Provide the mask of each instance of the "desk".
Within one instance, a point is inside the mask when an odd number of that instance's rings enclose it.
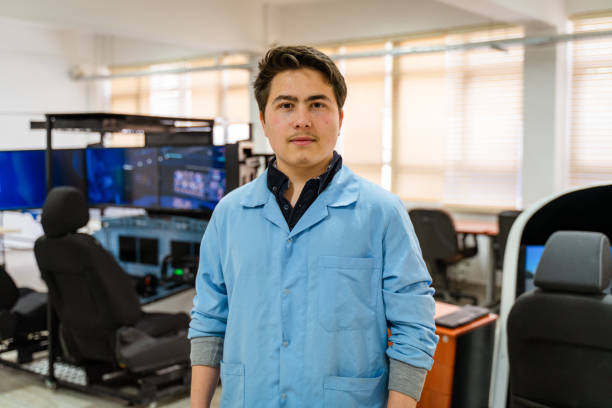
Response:
[[[452,408],[487,406],[493,346],[494,323],[497,319],[497,315],[491,313],[465,325],[454,329],[437,327],[436,332],[440,338],[434,357],[434,364],[426,379],[420,400],[417,407],[422,408],[450,408],[452,403]],[[436,318],[455,311],[461,307],[440,302],[436,302]]]
[[[488,273],[486,286],[485,305],[489,306],[496,303],[496,264],[495,241],[499,232],[499,227],[497,221],[493,220],[488,221],[482,220],[460,220],[454,220],[455,229],[457,233],[462,234],[485,235],[489,244],[489,249],[490,255],[485,259],[484,270]]]
[[[493,220],[488,221],[486,220],[471,220],[459,219],[453,221],[455,228],[458,233],[473,234],[480,235],[497,236],[499,232],[498,223]]]

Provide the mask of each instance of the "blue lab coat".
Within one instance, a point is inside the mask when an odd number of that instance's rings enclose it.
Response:
[[[267,189],[267,171],[252,182],[228,194],[218,205],[203,237],[189,337],[215,336],[224,337],[223,359],[221,363],[222,395],[221,407],[384,407],[387,399],[388,356],[414,366],[430,369],[437,339],[433,317],[435,309],[430,277],[422,258],[418,242],[405,208],[399,198],[358,176],[344,165],[290,232],[273,194]]]

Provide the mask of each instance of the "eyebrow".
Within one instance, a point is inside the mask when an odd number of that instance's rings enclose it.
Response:
[[[276,103],[276,102],[285,100],[288,101],[294,102],[298,102],[298,98],[294,96],[286,95],[280,95],[276,97],[275,97],[272,103]],[[315,100],[326,100],[330,102],[331,102],[331,100],[328,96],[321,94],[317,94],[319,95],[313,95],[306,98],[306,102],[309,102]]]

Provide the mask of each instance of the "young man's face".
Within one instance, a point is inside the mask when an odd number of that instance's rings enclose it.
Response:
[[[278,168],[285,173],[311,171],[321,173],[311,175],[314,177],[324,172],[326,167],[331,160],[342,122],[343,113],[339,112],[332,86],[328,83],[320,72],[307,68],[295,70],[287,70],[276,75],[271,82],[270,91],[265,110],[265,117],[260,112],[260,118],[265,132],[276,155]]]

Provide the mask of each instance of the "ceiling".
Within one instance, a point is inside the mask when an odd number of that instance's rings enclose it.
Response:
[[[384,25],[391,19],[395,25],[393,29],[410,32],[413,22],[415,30],[447,24],[455,20],[470,24],[504,21],[518,23],[533,21],[542,26],[554,26],[565,20],[567,14],[607,8],[612,10],[612,0],[380,0],[376,1],[366,0],[212,0],[120,0],[95,1],[69,0],[0,0],[0,16],[90,34],[172,45],[197,50],[260,50],[274,40],[289,38],[293,41],[300,40],[302,35],[292,35],[303,17],[309,17],[308,25],[301,28],[306,35],[319,29],[332,35],[347,36],[357,29],[355,36],[362,37],[378,32],[386,34]],[[382,27],[367,31],[367,24],[361,24],[372,10],[376,10],[376,18],[371,20],[372,25]],[[416,16],[425,16],[430,24],[425,26],[417,24]],[[335,11],[331,18],[326,18],[328,8]],[[400,20],[407,21],[402,26]]]

